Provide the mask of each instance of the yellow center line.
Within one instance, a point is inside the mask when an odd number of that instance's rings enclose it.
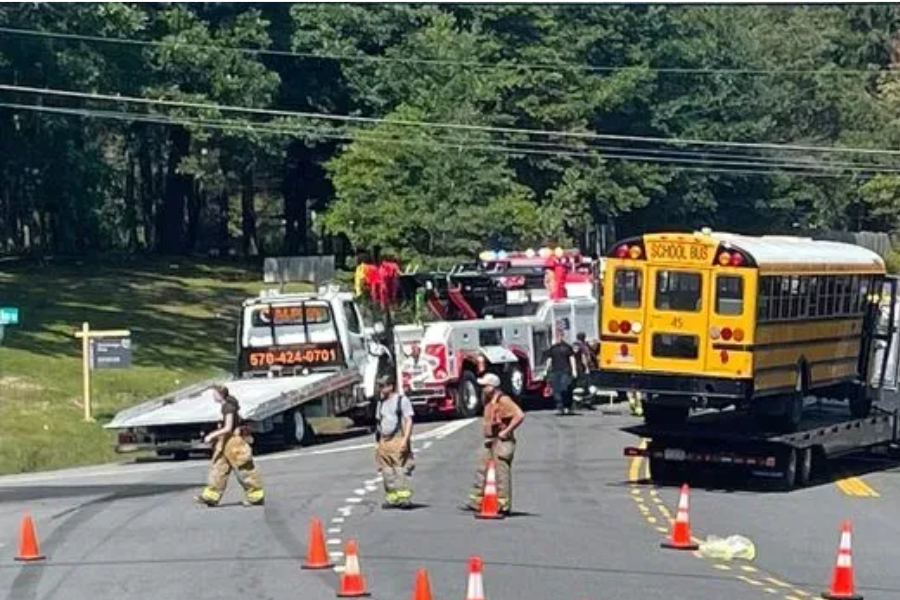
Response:
[[[650,525],[654,525],[656,530],[664,534],[668,534],[669,530],[656,524],[654,517],[649,516],[645,498],[641,495],[647,490],[636,489],[636,485],[643,471],[645,480],[650,480],[649,460],[639,456],[630,458],[628,473],[628,477],[632,487],[631,494],[641,512]],[[766,585],[767,583],[789,591],[792,595],[784,595],[785,600],[800,600],[800,598],[809,598],[811,594],[771,576],[764,576],[766,583],[744,575],[736,575],[734,578],[761,589],[770,595],[778,595],[779,591]],[[860,479],[853,477],[836,482],[839,488],[849,494],[879,496],[877,492]],[[658,490],[649,490],[653,506],[669,523],[674,521],[672,514],[662,501],[658,497]],[[750,565],[740,565],[740,570],[746,573],[760,573],[758,569]],[[714,568],[725,571],[733,567],[721,564],[711,564]],[[647,440],[641,440],[640,447],[646,448]],[[700,539],[692,535],[692,542],[701,543]],[[703,559],[698,552],[693,552],[694,556]]]
[[[851,476],[840,479],[835,482],[836,486],[846,495],[860,497],[880,497],[879,493],[859,477]]]

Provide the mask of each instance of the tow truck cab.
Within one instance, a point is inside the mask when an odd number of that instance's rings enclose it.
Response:
[[[350,293],[323,289],[319,294],[284,294],[276,292],[262,292],[259,297],[244,301],[236,337],[236,375],[241,378],[287,376],[319,371],[331,371],[366,365],[368,355],[368,345],[373,329],[366,329],[359,309]]]

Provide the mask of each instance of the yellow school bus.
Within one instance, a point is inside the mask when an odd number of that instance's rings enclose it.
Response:
[[[645,421],[668,424],[684,420],[692,408],[749,408],[768,422],[789,430],[799,426],[805,396],[812,394],[848,399],[853,416],[867,416],[872,404],[864,385],[871,354],[873,321],[886,267],[878,254],[852,244],[782,236],[750,236],[704,231],[691,233],[655,233],[620,241],[609,251],[604,280],[600,329],[599,370],[594,375],[597,384],[606,389],[643,392]]]

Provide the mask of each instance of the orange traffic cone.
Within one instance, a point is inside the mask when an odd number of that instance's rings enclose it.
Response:
[[[326,548],[324,535],[321,522],[318,518],[313,517],[311,520],[308,539],[308,547],[306,560],[302,566],[303,569],[328,569],[334,566],[329,559]]]
[[[366,584],[365,579],[361,573],[358,556],[357,542],[354,540],[349,540],[346,545],[346,556],[345,569],[340,578],[337,597],[358,597],[369,596],[370,594],[366,589]]]
[[[471,556],[469,563],[469,572],[467,588],[466,600],[485,600],[485,596],[482,576],[483,568],[483,560],[478,556]]]
[[[661,547],[670,549],[687,550],[697,550],[700,546],[692,541],[689,517],[689,489],[687,484],[682,484],[677,514],[673,526],[670,539],[662,542]]]
[[[852,526],[850,521],[843,521],[842,526],[838,554],[835,567],[833,571],[832,581],[830,590],[820,595],[827,600],[862,600],[862,596],[855,593],[854,577],[852,563],[851,538]]]
[[[486,479],[480,512],[476,513],[475,517],[479,519],[503,519],[504,515],[499,512],[499,501],[496,483],[496,472],[494,459],[489,459],[486,473]]]
[[[417,572],[413,598],[413,600],[432,600],[432,595],[428,575],[426,569],[419,569]]]
[[[30,562],[44,560],[46,557],[40,553],[35,527],[32,518],[30,514],[26,514],[22,519],[20,526],[20,538],[18,555],[15,558],[16,561]]]

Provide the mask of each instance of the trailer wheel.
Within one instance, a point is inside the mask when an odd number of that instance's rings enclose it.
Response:
[[[479,415],[482,408],[482,398],[475,374],[469,369],[463,371],[462,377],[456,392],[456,406],[457,414],[463,418],[469,418]]]
[[[812,477],[813,455],[812,447],[805,447],[807,448],[798,449],[797,452],[799,456],[798,465],[797,478],[796,480],[797,486],[802,487],[807,486],[810,482]]]
[[[780,487],[785,491],[789,491],[796,487],[798,475],[798,452],[793,449],[788,451],[786,458],[786,464],[783,473],[783,478]]]

